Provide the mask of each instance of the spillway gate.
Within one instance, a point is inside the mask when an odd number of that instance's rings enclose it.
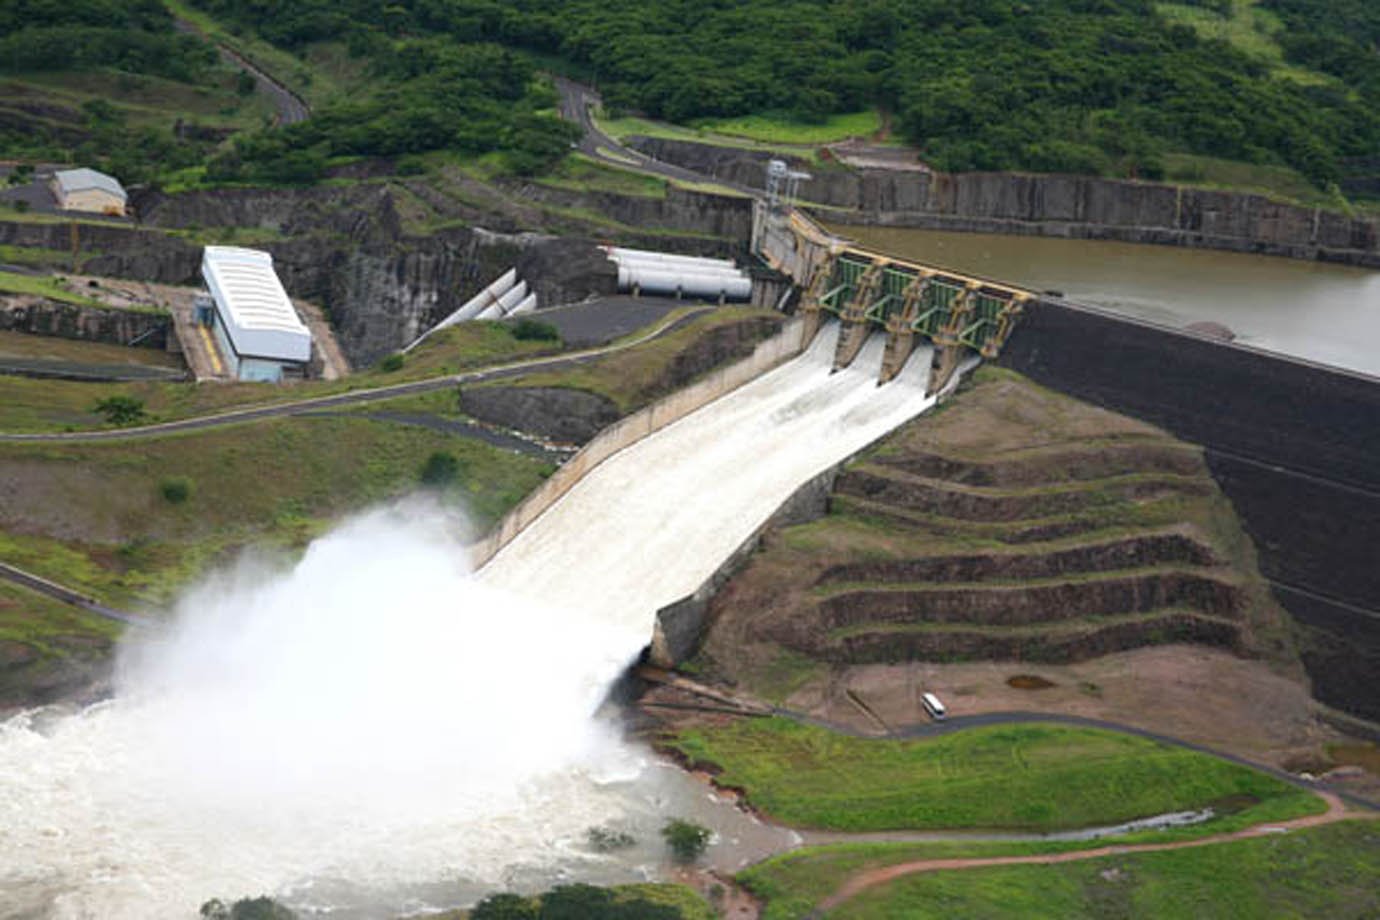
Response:
[[[805,320],[807,341],[828,315],[838,316],[842,324],[834,368],[849,366],[870,334],[879,328],[886,330],[887,346],[879,383],[888,381],[901,370],[920,337],[934,344],[934,368],[930,378],[932,391],[943,387],[966,352],[973,351],[988,359],[996,357],[1011,334],[1025,304],[1035,295],[1019,288],[869,251],[831,234],[796,210],[771,208],[759,202],[754,217],[753,250],[769,264],[792,277],[803,291],[799,309]]]

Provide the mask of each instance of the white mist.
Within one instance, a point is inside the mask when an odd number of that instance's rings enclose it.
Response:
[[[718,824],[726,839],[760,834],[743,815],[705,804],[703,792],[592,717],[611,681],[649,639],[655,610],[693,590],[805,480],[925,409],[926,350],[894,384],[876,387],[881,341],[871,341],[851,370],[828,374],[837,330],[829,329],[802,356],[606,461],[476,575],[465,572],[453,521],[407,506],[358,517],[314,543],[293,567],[247,562],[186,594],[168,628],[125,656],[116,699],[72,715],[25,714],[0,727],[0,918],[190,918],[204,900],[269,893],[300,907],[341,909],[331,916],[383,916],[450,903],[510,884],[532,887],[564,877],[605,880],[651,874],[659,856],[655,830],[666,816],[687,814]],[[609,823],[635,829],[644,845],[615,861],[581,851],[585,828]]]

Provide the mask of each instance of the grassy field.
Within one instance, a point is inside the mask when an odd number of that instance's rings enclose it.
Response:
[[[93,411],[94,403],[113,395],[127,395],[143,401],[149,422],[177,420],[249,405],[267,405],[440,376],[557,352],[564,347],[558,342],[516,339],[504,324],[473,321],[439,332],[406,356],[402,369],[388,372],[377,367],[365,369],[337,382],[314,381],[288,386],[270,386],[253,383],[203,384],[156,381],[114,384],[53,380],[36,380],[0,375],[0,432],[24,432],[78,430],[103,427],[104,419]]]
[[[9,582],[0,581],[0,708],[10,705],[25,705],[35,701],[33,694],[36,689],[60,686],[63,680],[75,677],[86,666],[96,665],[107,655],[119,632],[119,624],[86,613]]]
[[[882,128],[882,118],[875,109],[859,112],[833,115],[819,123],[806,123],[763,115],[756,115],[700,122],[697,127],[714,134],[740,137],[767,144],[816,145],[836,142],[855,137],[870,138]]]
[[[1181,3],[1155,3],[1156,11],[1173,23],[1189,26],[1203,38],[1223,41],[1267,65],[1273,75],[1308,85],[1327,83],[1329,78],[1322,74],[1286,63],[1277,37],[1284,27],[1276,14],[1261,7],[1256,0],[1230,0],[1230,15],[1222,15],[1206,7]]]
[[[75,305],[100,307],[105,305],[93,299],[73,292],[54,278],[47,276],[33,276],[4,271],[0,271],[0,293],[35,295]]]
[[[418,489],[419,473],[430,454],[442,450],[457,458],[459,473],[448,499],[462,506],[480,532],[537,485],[551,470],[545,462],[425,428],[350,417],[303,417],[118,444],[7,446],[0,448],[0,478],[19,492],[0,512],[0,558],[116,604],[159,603],[213,562],[252,542],[295,550],[344,513]],[[191,495],[181,502],[171,501],[163,494],[167,482],[186,482]]]
[[[173,369],[185,367],[180,358],[159,349],[132,347],[8,331],[0,331],[0,358],[43,359],[81,363],[114,365],[119,364],[144,365]]]
[[[666,181],[657,177],[610,167],[577,152],[564,159],[552,172],[535,180],[540,185],[583,192],[606,192],[643,197],[664,198],[666,193]]]
[[[1122,855],[1053,866],[1017,866],[919,874],[862,893],[830,914],[842,920],[975,917],[992,918],[1233,918],[1284,917],[1371,918],[1380,913],[1380,829],[1375,822],[1346,822],[1324,827],[1185,850]],[[797,915],[769,912],[768,918]]]
[[[542,386],[557,386],[583,389],[603,395],[614,401],[624,413],[634,411],[690,381],[696,374],[678,374],[675,369],[684,357],[694,352],[698,343],[715,332],[755,318],[780,320],[780,314],[768,309],[729,307],[715,310],[699,317],[672,333],[634,349],[609,355],[580,366],[558,371],[540,372],[503,382],[503,385]],[[760,335],[751,336],[738,347],[743,357],[751,353],[751,344],[772,334],[771,329],[764,325]]]
[[[1114,824],[1137,818],[1202,807],[1237,795],[1259,802],[1295,794],[1293,788],[1266,775],[1213,758],[1128,735],[1090,729],[1039,724],[971,729],[932,739],[909,741],[859,739],[777,718],[686,730],[670,743],[690,759],[717,767],[721,784],[744,789],[751,804],[778,821],[797,826],[855,831],[979,828],[1045,831]]]

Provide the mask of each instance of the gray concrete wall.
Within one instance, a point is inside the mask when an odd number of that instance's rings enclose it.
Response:
[[[172,318],[168,314],[79,305],[28,295],[0,295],[0,330],[17,331],[77,340],[123,345],[137,341],[139,346],[162,350],[167,347]]]

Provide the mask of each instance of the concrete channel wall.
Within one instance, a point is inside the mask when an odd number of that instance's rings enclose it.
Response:
[[[619,451],[684,417],[800,353],[805,344],[802,340],[803,322],[797,318],[788,321],[777,335],[759,344],[750,357],[713,372],[703,379],[622,419],[606,428],[565,463],[537,489],[506,515],[489,534],[471,547],[471,560],[475,569],[483,565],[602,462]]]
[[[1380,721],[1380,566],[1380,380],[1124,318],[1058,301],[1032,302],[997,362],[1049,387],[1164,428],[1177,437],[1203,446],[1210,469],[1256,546],[1262,573],[1271,583],[1276,598],[1300,625],[1298,646],[1318,700],[1355,715]]]

